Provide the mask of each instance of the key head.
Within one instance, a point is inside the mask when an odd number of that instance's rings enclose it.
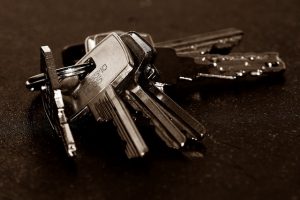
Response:
[[[131,56],[126,46],[118,35],[117,33],[112,33],[104,39],[93,49],[86,54],[77,64],[82,64],[88,59],[92,58],[96,64],[96,68],[82,80],[80,82],[76,88],[72,93],[71,97],[73,100],[73,113],[72,118],[85,109],[93,99],[97,97],[108,85],[113,83],[117,85],[120,82],[131,72],[133,63]]]
[[[128,32],[128,33],[121,35],[121,37],[123,41],[126,45],[131,53],[133,57],[135,69],[136,71],[135,77],[135,81],[141,83],[139,84],[143,84],[143,82],[147,82],[150,80],[154,80],[158,78],[159,77],[159,73],[158,71],[153,64],[154,60],[156,56],[156,51],[154,47],[145,40],[142,36],[135,32]]]
[[[159,71],[160,77],[159,82],[161,82],[173,85],[177,83],[178,77],[182,76],[185,77],[189,77],[193,76],[198,73],[200,66],[200,69],[205,71],[208,72],[208,68],[195,63],[192,57],[182,57],[177,55],[175,50],[170,48],[157,48],[157,55],[155,60],[154,61],[154,65]]]
[[[120,36],[127,46],[135,59],[135,63],[142,63],[141,59],[144,60],[150,58],[150,56],[155,55],[155,49],[153,48],[154,44],[151,35],[145,33],[141,33],[131,32],[126,33],[122,31],[117,31],[116,33]],[[87,53],[91,50],[100,42],[111,32],[106,32],[108,33],[102,33],[90,36],[87,37],[85,41],[85,49]],[[157,79],[159,76],[158,70],[153,66],[149,65],[145,65],[144,68],[145,68],[143,72],[143,77],[146,77],[146,79]],[[139,64],[135,64],[135,66],[141,65]]]

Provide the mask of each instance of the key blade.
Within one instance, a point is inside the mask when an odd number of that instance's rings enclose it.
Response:
[[[180,126],[187,134],[189,139],[198,140],[200,141],[204,137],[206,130],[204,126],[181,107],[176,103],[168,96],[154,85],[155,84],[151,84],[148,89],[147,91],[148,91],[154,96],[155,96],[158,103],[164,110],[164,111],[173,121],[177,121],[178,126]]]
[[[138,157],[142,157],[148,152],[148,148],[138,130],[130,114],[122,100],[120,99],[111,86],[108,86],[105,91],[106,91],[106,95],[111,104],[110,109],[110,111],[114,114],[113,119],[114,121],[117,120],[115,123],[117,124],[118,129],[124,129],[124,131],[122,130],[118,130],[123,141],[126,141],[126,149],[125,151],[128,157],[131,158]]]
[[[133,100],[128,103],[130,103],[135,102],[136,104],[145,115],[149,117],[149,118],[154,124],[154,125],[159,131],[157,132],[160,137],[167,145],[168,146],[172,148],[178,149],[184,146],[186,139],[185,135],[179,130],[169,118],[160,108],[156,103],[139,85],[135,85],[134,87],[129,90],[125,91],[128,97]]]
[[[178,56],[185,56],[194,57],[194,56],[213,52],[220,53],[225,50],[231,50],[234,46],[238,45],[241,40],[243,35],[243,31],[235,28],[230,28],[226,29],[216,31],[186,37],[178,39],[155,43],[155,47],[164,48],[173,48]]]

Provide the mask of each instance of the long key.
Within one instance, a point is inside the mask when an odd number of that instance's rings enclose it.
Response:
[[[167,146],[176,149],[178,149],[184,146],[186,141],[186,137],[166,114],[156,103],[153,98],[148,95],[139,85],[135,85],[134,87],[126,91],[126,97],[130,100],[129,102],[131,105],[134,104],[134,108],[138,108],[144,115],[150,119],[154,126],[156,132],[161,139],[165,142]]]
[[[200,140],[204,137],[206,130],[204,126],[192,116],[183,109],[161,90],[153,83],[150,83],[147,91],[151,92],[152,95],[156,97],[157,101],[160,105],[162,110],[172,119],[179,129],[186,133],[186,135],[189,139],[196,140]]]
[[[148,148],[144,142],[129,113],[122,100],[115,91],[115,90],[111,85],[112,83],[116,84],[123,81],[132,70],[132,60],[127,48],[116,33],[112,33],[101,42],[91,51],[86,54],[77,64],[81,64],[91,57],[94,59],[97,67],[81,81],[77,88],[74,91],[72,95],[74,99],[74,106],[73,104],[74,112],[73,119],[88,109],[92,112],[96,120],[113,120],[115,125],[117,126],[119,135],[126,143],[125,151],[128,157],[130,158],[143,156],[148,150]]]
[[[205,132],[203,125],[201,124],[191,116],[187,113],[179,106],[169,98],[164,93],[159,91],[155,86],[156,85],[151,84],[151,80],[143,78],[143,75],[138,74],[143,79],[135,78],[135,83],[133,87],[130,91],[126,90],[126,94],[129,99],[129,103],[134,104],[134,107],[136,107],[152,120],[154,125],[155,125],[159,136],[165,141],[168,146],[176,144],[175,148],[179,148],[183,143],[174,143],[174,139],[178,138],[182,138],[183,134],[188,139],[198,140],[202,139]],[[144,41],[138,34],[132,32],[121,36],[126,45],[128,46],[132,53],[134,57],[135,63],[140,71],[144,71],[143,67],[144,68],[152,64],[153,60],[153,56],[146,56],[151,50],[151,46]],[[139,86],[137,82],[141,83],[142,85],[146,86],[148,93],[149,85],[155,95],[150,95],[146,92]],[[176,127],[176,129],[168,127],[169,133],[162,127],[167,127],[165,124],[157,125],[161,122],[165,123],[169,126],[169,119],[172,123],[171,125]],[[159,110],[159,114],[155,112]],[[161,120],[162,117],[165,121]]]
[[[185,144],[186,140],[185,136],[159,107],[156,103],[154,99],[147,94],[140,86],[138,82],[141,74],[143,74],[143,67],[149,62],[153,59],[154,53],[154,49],[150,46],[140,46],[139,44],[133,43],[129,47],[128,42],[131,40],[133,40],[132,35],[129,33],[121,36],[124,43],[128,46],[130,51],[135,50],[141,54],[133,56],[134,60],[135,68],[134,73],[127,77],[123,82],[119,83],[113,85],[117,90],[120,94],[123,94],[133,100],[128,102],[134,103],[143,113],[145,115],[149,117],[155,127],[156,132],[159,136],[169,147],[177,149],[181,148]],[[135,39],[141,39],[139,37]]]
[[[146,144],[140,145],[140,147],[144,147],[142,149],[134,148],[135,144],[141,143],[141,141],[143,141],[142,137],[138,134],[132,135],[132,133],[136,133],[139,131],[138,130],[134,124],[133,120],[132,120],[131,116],[122,100],[119,98],[114,89],[111,85],[110,85],[106,87],[105,92],[105,97],[106,95],[105,101],[102,102],[102,105],[104,105],[106,110],[105,112],[109,115],[110,118],[112,118],[120,133],[121,139],[126,142],[129,143],[125,149],[125,153],[127,154],[128,158],[140,157],[144,156],[148,149],[146,148]]]
[[[116,83],[115,86],[120,93],[126,93],[127,98],[131,98],[131,105],[136,105],[133,107],[137,108],[144,113],[144,115],[148,117],[152,122],[155,128],[156,132],[163,141],[165,141],[166,145],[172,148],[179,149],[185,144],[186,138],[183,134],[175,125],[170,119],[160,108],[152,98],[146,93],[144,91],[137,83],[138,80],[134,79],[136,77],[132,75],[131,79],[127,77],[127,83],[125,80],[123,84]],[[152,58],[154,49],[149,46],[143,46],[146,47],[144,54],[140,55],[140,59],[142,59],[145,63]],[[135,49],[139,49],[144,47],[137,44],[132,45],[128,48]],[[136,64],[135,70],[138,74],[141,72],[139,68]],[[125,34],[122,38],[124,42],[124,37],[130,38],[129,34]],[[87,42],[86,43],[89,47],[95,43]],[[85,41],[95,40],[95,36],[90,39],[89,38]]]

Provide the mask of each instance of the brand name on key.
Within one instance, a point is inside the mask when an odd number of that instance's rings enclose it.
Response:
[[[103,76],[103,74],[107,69],[108,68],[106,64],[102,65],[102,66],[97,68],[97,72],[96,70],[95,73],[91,74],[90,79],[94,81],[94,84],[99,85],[103,80],[105,76]]]
[[[98,66],[92,73],[90,73],[84,82],[83,82],[78,90],[74,92],[73,96],[77,96],[87,100],[89,99],[97,93],[99,92],[106,87],[106,82],[108,82],[108,78],[106,74],[108,70],[108,68],[107,64],[103,64],[102,66]]]
[[[96,72],[91,76],[91,79],[95,80],[94,85],[95,83],[95,86],[100,84],[103,80],[103,74],[107,69],[108,68],[106,64],[103,65],[96,70],[98,71],[94,71]]]

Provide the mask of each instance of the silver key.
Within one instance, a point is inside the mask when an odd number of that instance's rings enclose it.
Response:
[[[168,146],[175,149],[178,149],[184,146],[186,141],[186,137],[178,128],[169,117],[151,97],[138,85],[134,85],[133,87],[125,91],[126,96],[128,99],[130,104],[135,108],[142,112],[145,116],[149,118],[154,126],[157,134],[166,144]]]
[[[163,92],[157,88],[153,81],[143,74],[142,75],[142,79],[139,80],[141,84],[149,94],[150,97],[154,98],[154,102],[160,110],[168,116],[179,130],[184,133],[187,138],[200,141],[203,137],[205,132],[205,127],[185,111]],[[153,56],[149,56],[149,58],[145,58],[151,48],[151,46],[144,41],[143,38],[136,33],[133,32],[121,37],[125,43],[131,51],[134,57],[136,62],[135,64],[138,64],[141,71],[145,71],[143,68],[147,67],[154,68],[153,63]],[[141,48],[137,48],[137,46]],[[156,70],[153,71],[156,72]]]
[[[161,108],[173,121],[182,132],[186,133],[187,138],[199,141],[204,137],[206,130],[204,126],[192,116],[183,109],[161,90],[159,89],[155,83],[149,83],[148,90],[152,95],[156,97],[157,102],[159,103]]]
[[[73,106],[75,115],[73,115],[73,119],[82,113],[86,112],[87,109],[92,112],[96,120],[101,121],[113,120],[115,125],[117,126],[120,137],[126,142],[126,153],[129,158],[144,156],[148,149],[141,136],[132,118],[122,100],[116,92],[114,87],[112,87],[113,83],[115,85],[123,81],[133,69],[132,65],[133,65],[131,57],[122,41],[116,33],[111,33],[92,50],[85,55],[77,64],[83,63],[92,56],[97,66],[97,67],[80,82],[78,86],[74,91],[72,95],[74,99],[74,104]]]
[[[153,123],[157,132],[161,139],[165,141],[168,146],[177,149],[181,147],[185,144],[186,139],[182,132],[178,129],[165,113],[161,110],[154,100],[139,86],[136,81],[140,78],[136,78],[136,74],[140,74],[142,70],[135,64],[135,74],[132,74],[132,76],[128,76],[123,82],[111,83],[117,90],[120,95],[125,94],[127,98],[135,99],[131,101],[127,99],[130,103],[135,108],[141,110]],[[145,62],[147,59],[151,59],[151,56],[153,56],[152,48],[149,47],[145,52],[141,52],[146,54],[140,55]],[[138,44],[133,47],[130,48],[141,48]],[[129,36],[127,33],[124,37]]]
[[[133,89],[126,91],[126,95],[133,107],[141,111],[152,120],[158,134],[166,143],[169,147],[178,148],[182,147],[186,141],[186,138],[198,140],[202,139],[203,135],[205,131],[204,127],[174,102],[163,93],[155,90],[157,96],[147,94],[150,85],[155,88],[155,87],[147,77],[145,78],[143,73],[138,75],[141,77],[133,79],[136,81],[133,85]],[[151,51],[151,46],[144,41],[138,34],[132,32],[121,36],[121,37],[131,51],[138,69],[143,72],[145,67],[152,65],[153,59],[153,48]],[[142,86],[144,86],[147,92],[145,92],[139,84],[140,82]],[[192,127],[189,125],[196,125],[196,127]],[[187,118],[183,120],[182,116]],[[193,120],[189,122],[184,120]]]

